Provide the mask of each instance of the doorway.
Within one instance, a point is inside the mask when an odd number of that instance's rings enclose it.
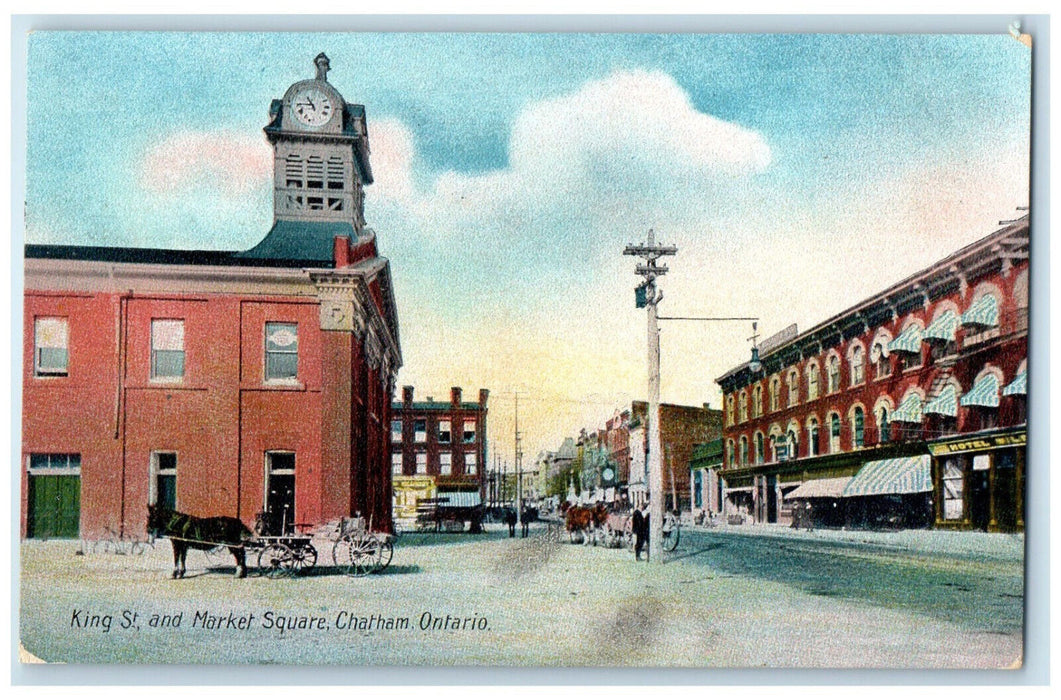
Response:
[[[270,532],[277,534],[289,534],[294,531],[295,515],[295,454],[291,452],[267,452],[266,456],[265,495],[264,509],[266,513],[267,527]]]

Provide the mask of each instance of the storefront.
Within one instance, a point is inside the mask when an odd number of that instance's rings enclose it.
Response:
[[[940,528],[959,529],[975,529],[993,532],[1023,532],[1024,480],[1026,445],[1026,426],[994,430],[928,443],[932,461],[932,473],[935,507],[935,525]]]

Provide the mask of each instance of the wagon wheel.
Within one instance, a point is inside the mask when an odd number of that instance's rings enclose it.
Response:
[[[674,551],[677,547],[680,537],[680,529],[676,524],[667,529],[663,529],[663,550],[669,552]]]
[[[379,550],[380,556],[379,564],[373,573],[378,573],[383,571],[388,567],[392,560],[393,556],[393,545],[389,538],[380,538]]]
[[[281,543],[277,542],[267,545],[258,555],[258,567],[261,574],[270,578],[287,577],[297,572],[295,556],[290,547]]]
[[[298,572],[313,568],[317,562],[318,554],[314,546],[308,542],[293,549],[293,554],[295,569]]]
[[[344,569],[350,565],[350,551],[349,547],[350,543],[349,537],[342,537],[335,541],[332,550],[332,558],[334,566],[338,568]]]
[[[351,576],[362,577],[376,570],[380,562],[381,547],[378,539],[369,533],[349,539],[348,544],[349,559],[345,573]]]

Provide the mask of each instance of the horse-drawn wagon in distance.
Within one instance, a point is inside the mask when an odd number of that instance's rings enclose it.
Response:
[[[247,552],[255,553],[258,574],[270,578],[294,576],[314,568],[318,560],[317,544],[330,546],[333,566],[338,572],[351,576],[362,576],[384,570],[393,558],[393,538],[390,534],[373,532],[363,517],[342,518],[312,529],[308,525],[288,522],[284,514],[258,513],[253,531],[236,518],[225,516],[203,518],[156,506],[149,506],[148,529],[151,534],[170,539],[173,549],[174,561],[173,578],[184,578],[186,571],[187,549],[203,550],[212,556],[227,550],[235,559],[237,577],[242,578],[247,575]]]
[[[465,531],[466,525],[468,532],[474,534],[482,532],[482,525],[486,512],[478,492],[453,491],[455,492],[440,492],[435,498],[422,498],[417,501],[416,530],[422,532],[437,532],[456,533]]]
[[[600,545],[611,548],[623,548],[634,549],[636,536],[632,509],[613,510],[601,502],[591,506],[569,506],[565,504],[563,508],[565,526],[571,542],[595,546]],[[675,512],[665,512],[662,529],[664,551],[674,551],[677,547],[680,537],[680,516]]]

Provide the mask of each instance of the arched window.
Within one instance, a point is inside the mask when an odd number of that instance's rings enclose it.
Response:
[[[857,386],[863,384],[865,379],[864,366],[864,354],[861,346],[854,346],[851,351],[850,356],[851,382],[851,386]]]
[[[874,362],[875,378],[880,379],[891,375],[891,365],[886,345],[880,342],[873,345],[871,352],[871,358],[875,358]]]
[[[808,366],[808,401],[816,400],[819,396],[820,386],[820,369],[816,361]]]
[[[787,459],[798,459],[798,440],[797,435],[794,429],[789,429],[786,435],[787,449]]]
[[[747,436],[741,436],[740,441],[740,461],[742,466],[746,466],[748,463],[748,441]]]
[[[734,459],[734,443],[732,439],[729,439],[726,444],[726,461],[727,465],[731,468],[735,466],[733,461]]]
[[[853,447],[860,448],[864,446],[864,426],[865,420],[864,411],[861,406],[856,406],[853,411],[852,422],[853,420]]]
[[[879,443],[884,444],[890,442],[890,427],[888,406],[882,405],[877,408],[877,416],[876,418],[879,431]]]
[[[764,461],[764,438],[762,432],[757,432],[755,435],[755,464],[762,464]]]
[[[753,417],[761,416],[763,412],[762,393],[762,386],[756,385],[753,392]]]
[[[828,386],[827,390],[830,394],[839,391],[840,387],[840,358],[836,355],[832,355],[828,361]]]
[[[774,412],[780,409],[780,402],[779,398],[780,392],[780,382],[779,378],[775,376],[770,380],[770,410]]]
[[[748,415],[747,396],[746,392],[742,390],[739,396],[739,401],[738,405],[739,417],[740,422],[742,423],[748,420]]]
[[[793,368],[788,372],[788,406],[791,407],[797,405],[799,398],[799,374],[797,370]]]
[[[840,447],[841,421],[839,414],[835,413],[831,413],[829,418],[830,424],[830,436],[829,445],[831,454],[840,453]]]
[[[726,415],[727,425],[732,426],[734,423],[734,404],[735,400],[733,395],[731,395],[727,397],[726,406]]]
[[[819,455],[819,424],[817,418],[811,418],[808,427],[808,456],[813,457]]]

